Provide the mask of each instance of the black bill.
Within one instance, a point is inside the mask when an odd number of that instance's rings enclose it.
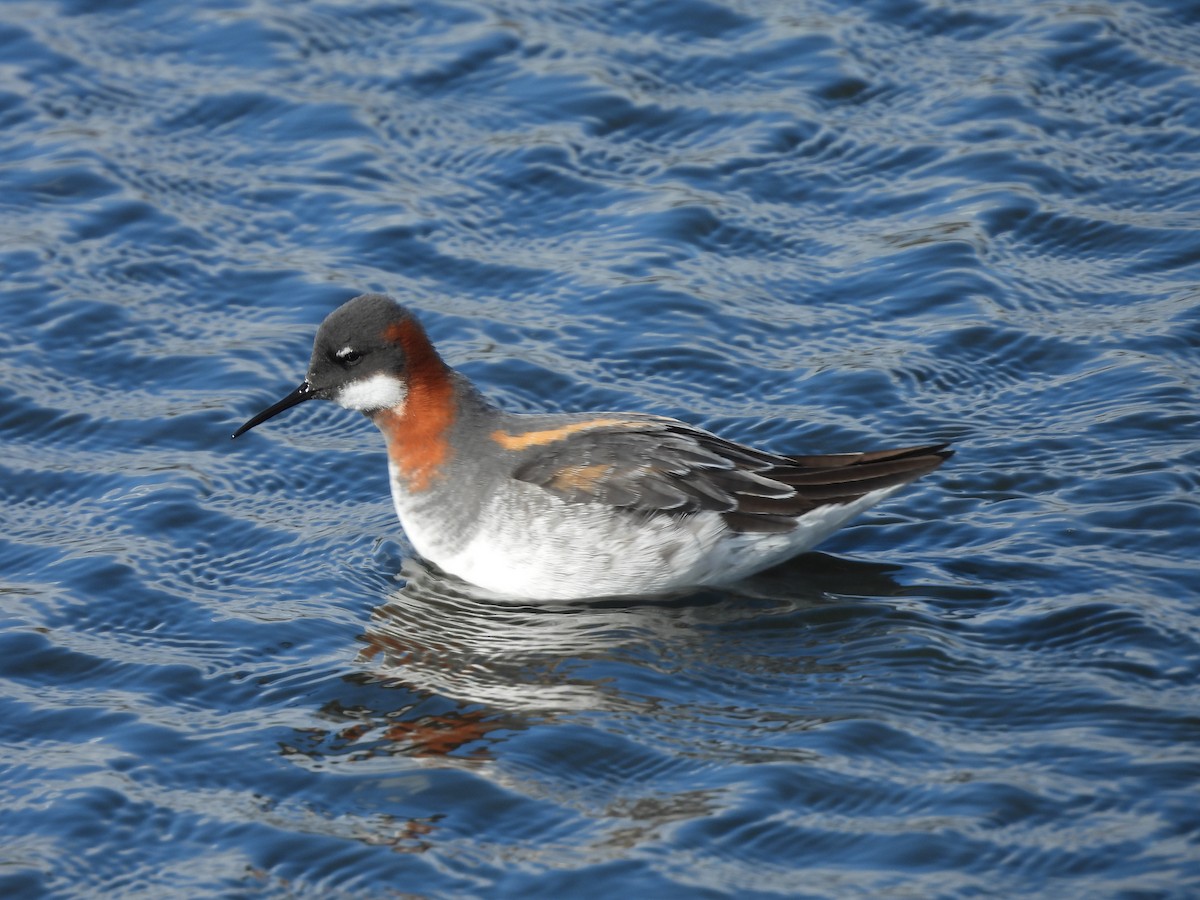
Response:
[[[300,403],[315,398],[316,394],[311,385],[306,381],[292,392],[274,404],[257,414],[240,427],[232,434],[232,438],[236,438],[247,431],[288,409]]]

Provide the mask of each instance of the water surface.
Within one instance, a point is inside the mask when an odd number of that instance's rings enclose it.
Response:
[[[1181,898],[1200,895],[1200,178],[1200,19],[1185,4],[724,2],[90,2],[0,4],[0,848],[0,893],[13,897],[920,897]],[[954,460],[804,557],[733,589],[585,604],[495,606],[414,561],[389,505],[382,440],[361,417],[312,403],[231,444],[230,430],[300,381],[316,324],[338,303],[363,290],[389,291],[417,309],[446,356],[500,403],[520,411],[636,409],[674,416],[780,452],[830,451],[953,439]]]

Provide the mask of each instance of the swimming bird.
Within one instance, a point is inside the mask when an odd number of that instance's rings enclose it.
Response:
[[[333,311],[318,328],[305,380],[293,392],[248,420],[233,434],[235,438],[289,408],[312,399],[329,400],[369,417],[386,439],[392,499],[402,526],[416,552],[443,570],[494,593],[530,601],[664,593],[684,588],[731,583],[806,551],[851,519],[942,464],[954,452],[939,444],[862,452],[790,456],[748,447],[672,418],[638,413],[513,414],[489,402],[466,377],[444,363],[413,313],[388,295],[364,293]]]

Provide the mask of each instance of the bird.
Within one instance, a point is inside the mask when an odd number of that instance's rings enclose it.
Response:
[[[385,438],[392,500],[403,530],[417,553],[445,572],[501,598],[547,601],[662,594],[733,583],[810,549],[855,516],[937,468],[955,452],[945,443],[861,452],[783,455],[740,444],[674,418],[642,413],[512,413],[492,403],[464,375],[443,362],[414,313],[387,294],[369,293],[356,296],[330,313],[317,330],[306,377],[294,391],[248,420],[232,434],[234,439],[297,404],[318,398],[365,414]]]

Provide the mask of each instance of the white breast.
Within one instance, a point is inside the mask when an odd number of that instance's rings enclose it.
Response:
[[[750,534],[730,532],[718,513],[705,512],[683,517],[631,514],[598,504],[569,503],[536,486],[513,481],[486,502],[474,527],[450,529],[438,506],[409,496],[393,475],[393,495],[400,520],[415,550],[444,570],[495,593],[523,600],[566,600],[618,595],[651,595],[694,586],[728,583],[762,570],[815,546],[849,519],[898,490],[900,486],[870,493],[852,503],[821,508],[801,518],[794,531],[782,534]]]

